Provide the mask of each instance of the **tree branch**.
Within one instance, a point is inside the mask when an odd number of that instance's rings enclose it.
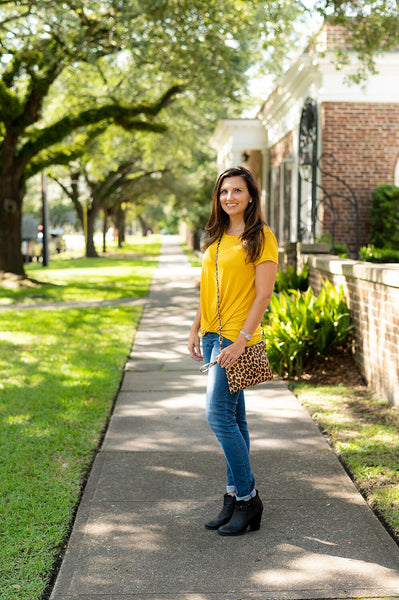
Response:
[[[84,134],[77,136],[73,143],[54,152],[49,152],[44,155],[40,155],[30,161],[26,167],[25,174],[25,181],[44,169],[52,165],[68,165],[71,161],[81,157],[86,150],[88,143],[92,141],[106,129],[106,125],[102,124],[99,124],[90,128]]]
[[[170,103],[183,88],[179,85],[172,86],[156,103],[140,103],[136,106],[130,107],[117,104],[112,104],[83,111],[76,115],[64,117],[54,124],[34,132],[18,153],[18,159],[27,163],[42,150],[62,141],[67,136],[79,128],[105,121],[109,123],[115,123],[127,130],[135,130],[152,131],[158,133],[166,132],[167,126],[161,123],[154,123],[150,121],[138,120],[134,118],[139,115],[154,116]]]

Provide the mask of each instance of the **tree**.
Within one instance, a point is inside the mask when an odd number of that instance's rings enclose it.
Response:
[[[57,144],[94,124],[116,124],[127,129],[164,131],[164,126],[154,119],[183,87],[174,83],[177,77],[193,82],[193,87],[205,84],[206,78],[214,83],[224,64],[229,67],[220,79],[238,80],[242,71],[241,55],[225,43],[227,34],[226,25],[216,28],[216,18],[220,22],[221,12],[212,1],[205,9],[203,2],[141,2],[126,0],[116,3],[111,0],[86,2],[68,0],[60,4],[46,0],[21,0],[17,3],[3,0],[0,43],[2,47],[0,94],[1,139],[0,236],[0,269],[23,275],[23,264],[20,250],[21,236],[20,231],[22,204],[27,179],[46,166],[68,162],[82,151],[79,143],[73,141],[69,148],[56,148]],[[54,123],[41,123],[43,105],[57,79],[66,71],[86,65],[100,65],[102,59],[111,63],[123,59],[123,52],[129,53],[128,60],[135,63],[136,71],[143,65],[147,74],[152,70],[152,80],[137,82],[136,94],[127,105],[119,101],[118,88],[85,100],[79,109],[71,114],[67,109]],[[198,50],[207,47],[195,77],[189,70],[181,50],[186,48],[191,69],[194,57],[193,46]],[[225,92],[221,81],[215,87],[224,99],[231,95],[235,85],[227,82]],[[219,47],[220,54],[211,61],[211,43]],[[150,62],[158,55],[156,65]],[[164,65],[160,77],[160,61]],[[238,74],[233,77],[234,67]]]
[[[66,114],[55,122],[43,127],[40,122],[44,100],[54,82],[65,68],[75,61],[92,62],[121,48],[121,40],[114,36],[120,28],[112,14],[106,20],[100,19],[101,11],[89,11],[90,16],[78,7],[78,3],[62,3],[70,8],[60,14],[60,7],[44,2],[20,2],[17,7],[11,7],[11,2],[3,2],[7,7],[3,14],[1,44],[7,53],[2,65],[2,79],[0,83],[1,149],[0,224],[0,269],[24,275],[21,251],[21,214],[26,180],[47,165],[68,161],[81,150],[79,142],[67,149],[51,152],[53,146],[75,132],[94,124],[116,123],[123,128],[162,131],[165,127],[153,119],[173,98],[182,88],[173,84],[154,101],[124,105],[116,101],[106,101],[81,110],[73,114]],[[88,135],[94,130],[89,128]]]
[[[240,99],[237,90],[245,90],[246,72],[266,47],[268,65],[277,72],[281,65],[281,60],[298,22],[307,11],[300,0],[276,0],[248,2],[237,0],[168,0],[65,0],[59,4],[56,0],[0,0],[0,76],[0,269],[24,275],[20,247],[20,223],[26,180],[43,168],[56,164],[68,164],[82,153],[87,137],[98,135],[99,130],[112,124],[133,131],[165,132],[165,125],[156,118],[180,92],[203,102],[219,102],[223,108]],[[397,12],[387,0],[374,0],[362,13],[357,0],[350,2],[322,0],[316,4],[321,14],[339,18],[343,22],[354,16],[366,34],[363,56],[371,56],[376,47],[371,32],[377,27],[379,44],[384,27],[388,33],[384,48],[391,47],[398,35]],[[94,70],[102,83],[97,89],[82,85],[72,106],[58,105],[58,114],[52,121],[47,115],[47,104],[60,81],[71,80],[79,74],[93,75]],[[115,72],[114,81],[108,77],[109,68]],[[367,29],[367,16],[375,28]]]

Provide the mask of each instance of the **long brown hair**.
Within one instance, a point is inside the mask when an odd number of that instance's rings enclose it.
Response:
[[[237,166],[226,170],[219,175],[214,188],[211,214],[206,226],[207,236],[203,249],[204,250],[221,237],[228,227],[230,218],[222,208],[219,197],[221,188],[225,179],[231,177],[240,176],[245,180],[252,202],[248,204],[244,214],[245,229],[241,236],[241,242],[246,251],[246,260],[253,262],[261,255],[265,238],[263,229],[266,224],[263,214],[261,206],[259,189],[255,179],[251,172],[242,166]]]

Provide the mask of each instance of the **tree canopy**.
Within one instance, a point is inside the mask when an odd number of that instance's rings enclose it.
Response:
[[[142,131],[166,138],[174,102],[182,120],[187,113],[186,130],[198,130],[205,121],[207,130],[215,117],[233,113],[246,89],[248,68],[261,59],[268,69],[277,73],[283,66],[283,57],[295,40],[298,24],[310,12],[300,0],[274,0],[249,2],[240,0],[137,0],[0,0],[0,269],[23,275],[20,223],[26,180],[45,167],[58,164],[69,165],[84,154],[89,144],[111,126],[134,133]],[[396,4],[385,0],[373,0],[365,6],[357,1],[320,0],[312,7],[322,15],[350,27],[357,50],[369,66],[374,50],[392,48],[398,41],[398,13]]]

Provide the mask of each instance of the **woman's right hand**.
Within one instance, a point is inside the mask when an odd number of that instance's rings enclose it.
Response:
[[[200,337],[198,333],[199,332],[195,332],[191,331],[190,334],[188,345],[188,349],[191,357],[195,360],[199,362],[203,360],[203,357],[201,351]]]

